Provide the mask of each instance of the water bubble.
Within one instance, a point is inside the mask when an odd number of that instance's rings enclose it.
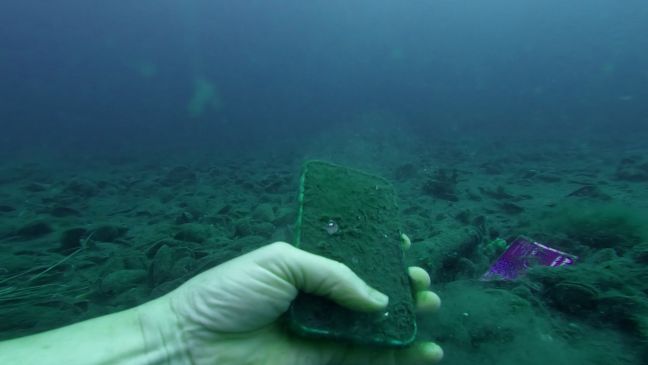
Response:
[[[332,235],[338,232],[339,231],[339,227],[337,223],[333,220],[329,220],[325,226],[324,228],[326,232],[330,235]]]

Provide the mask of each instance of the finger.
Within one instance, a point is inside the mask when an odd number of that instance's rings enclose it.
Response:
[[[402,349],[376,350],[375,348],[353,348],[341,362],[344,365],[357,365],[361,364],[384,365],[422,365],[435,364],[443,358],[443,351],[440,346],[432,342],[418,342],[409,347]]]
[[[400,238],[401,236],[401,246],[403,249],[404,250],[408,250],[411,246],[411,241],[409,237],[404,233],[401,233]]]
[[[412,283],[413,290],[416,292],[428,289],[430,285],[431,281],[430,277],[426,271],[422,267],[412,266],[408,268],[408,273]]]
[[[416,307],[418,311],[423,312],[436,312],[440,308],[441,304],[441,300],[439,296],[435,293],[431,291],[420,291],[415,294],[416,303]]]
[[[419,342],[410,347],[397,352],[395,364],[435,364],[442,360],[444,354],[442,348],[438,345],[432,342]]]
[[[377,311],[385,308],[388,303],[388,297],[369,286],[348,267],[340,262],[306,252],[286,243],[278,242],[268,246],[272,258],[261,264],[295,287],[308,293],[327,297],[341,305],[355,310],[366,311]]]
[[[441,304],[441,301],[437,294],[428,290],[431,281],[430,277],[426,271],[419,267],[413,266],[408,268],[408,273],[411,280],[412,286],[415,293],[417,310],[424,312],[432,312],[438,310]]]

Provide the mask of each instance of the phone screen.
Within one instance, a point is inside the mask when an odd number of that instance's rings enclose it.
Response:
[[[296,229],[296,246],[307,251],[344,263],[371,286],[389,296],[389,303],[385,311],[374,313],[361,313],[344,308],[327,299],[304,293],[299,294],[288,312],[290,327],[302,335],[333,338],[358,343],[401,347],[410,344],[416,335],[416,324],[411,286],[406,270],[401,242],[395,191],[390,183],[383,179],[360,171],[320,161],[309,161],[304,166],[300,182],[299,211]]]

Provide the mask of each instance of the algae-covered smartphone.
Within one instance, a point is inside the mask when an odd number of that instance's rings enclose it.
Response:
[[[325,298],[301,292],[293,302],[288,312],[288,323],[293,330],[304,336],[331,338],[362,344],[398,347],[405,347],[415,339],[416,329],[413,294],[405,265],[399,227],[398,210],[395,191],[390,183],[383,179],[357,170],[320,161],[308,161],[304,166],[300,180],[299,207],[296,229],[296,246],[304,250],[342,262],[372,287],[389,296],[389,303],[385,311],[366,313],[349,310]]]

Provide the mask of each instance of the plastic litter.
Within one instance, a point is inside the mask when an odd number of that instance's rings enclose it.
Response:
[[[483,281],[496,280],[513,280],[526,272],[526,270],[532,266],[537,265],[552,267],[557,267],[571,265],[578,259],[578,257],[550,247],[544,244],[535,241],[527,237],[521,236],[513,241],[499,258],[494,262],[486,273],[479,279]]]

